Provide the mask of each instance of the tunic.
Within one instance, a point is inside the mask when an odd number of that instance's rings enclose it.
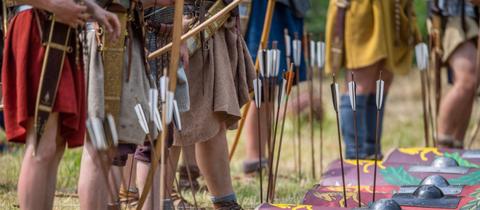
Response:
[[[14,142],[20,142],[25,143],[26,137],[26,127],[28,119],[34,117],[36,100],[45,50],[41,43],[40,34],[34,10],[30,9],[18,13],[12,20],[9,26],[8,34],[5,43],[2,71],[3,90],[6,133],[7,140]],[[83,145],[85,131],[86,109],[84,75],[83,70],[76,68],[74,54],[70,52],[65,59],[62,73],[60,79],[53,111],[59,113],[59,125],[60,135],[66,140],[68,147],[74,147]]]
[[[174,145],[179,146],[186,146],[209,140],[216,135],[224,128],[234,129],[238,121],[241,117],[240,108],[249,101],[249,93],[252,89],[252,82],[255,77],[255,72],[253,63],[242,36],[235,26],[235,19],[231,18],[205,43],[208,47],[208,52],[202,55],[202,50],[199,50],[190,57],[190,69],[186,70],[187,77],[189,85],[190,105],[190,110],[181,114],[181,118],[183,123],[183,131],[175,131],[174,138]]]
[[[150,87],[147,76],[145,72],[145,66],[141,55],[144,51],[141,47],[140,40],[135,37],[132,41],[132,51],[130,76],[128,82],[126,79],[129,72],[126,64],[124,65],[122,86],[121,103],[120,114],[119,119],[115,119],[117,127],[120,143],[127,143],[140,145],[144,143],[146,135],[140,126],[137,116],[134,109],[135,105],[141,104],[148,120],[149,115],[148,102],[148,91]],[[98,117],[104,119],[105,115],[104,94],[104,78],[109,75],[104,75],[102,58],[99,50],[96,38],[95,31],[89,31],[87,36],[89,52],[88,67],[88,115]],[[125,55],[125,60],[119,62],[127,62],[128,50],[128,46]]]
[[[391,0],[353,0],[347,8],[345,19],[344,54],[344,60],[343,67],[352,70],[369,66],[375,64],[380,61],[385,60],[386,69],[394,73],[402,74],[406,74],[411,68],[413,56],[413,45],[420,40],[415,16],[412,11],[411,22],[408,21],[407,10],[407,0],[400,0],[400,30],[397,35],[395,20],[395,1]],[[332,54],[330,50],[332,43],[333,30],[336,26],[335,22],[337,11],[336,0],[331,0],[329,6],[327,17],[326,36],[326,72],[332,73]],[[413,39],[413,43],[409,43],[409,39]],[[396,38],[399,42],[395,43]]]

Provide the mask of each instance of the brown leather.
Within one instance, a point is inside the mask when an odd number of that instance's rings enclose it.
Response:
[[[334,71],[338,71],[341,67],[343,63],[343,58],[344,44],[345,22],[345,17],[347,8],[349,1],[347,0],[337,0],[337,14],[336,14],[334,27],[333,34],[333,39],[332,46],[330,50],[332,51],[332,62]],[[338,3],[343,1],[343,4]]]
[[[53,108],[59,82],[67,52],[71,52],[73,48],[69,44],[70,38],[73,34],[73,30],[69,26],[55,21],[55,16],[53,15],[45,22],[44,27],[43,44],[45,47],[45,56],[44,56],[41,74],[35,109],[35,126],[37,134],[37,144],[44,131],[46,122]]]

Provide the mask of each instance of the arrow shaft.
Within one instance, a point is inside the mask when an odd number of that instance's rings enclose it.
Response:
[[[359,145],[358,138],[357,119],[357,113],[354,109],[353,114],[354,133],[355,146],[356,164],[357,182],[358,200],[358,207],[361,207],[361,202],[360,179],[360,173],[359,154]]]

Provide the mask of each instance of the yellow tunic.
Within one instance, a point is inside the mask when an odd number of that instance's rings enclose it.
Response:
[[[407,0],[400,0],[402,9],[400,13],[400,35],[395,44],[396,37],[395,22],[395,0],[350,0],[350,4],[347,10],[345,18],[344,57],[343,67],[352,70],[372,65],[382,60],[385,60],[386,69],[395,73],[404,74],[410,70],[412,64],[413,52],[413,44],[408,44],[408,40],[412,37],[415,44],[419,39],[419,32],[415,23],[417,22],[412,10],[412,16],[409,21],[406,10],[407,6]],[[327,18],[326,41],[326,72],[330,73],[333,72],[331,58],[332,54],[329,49],[331,48],[333,32],[337,10],[336,0],[330,0],[329,8]]]

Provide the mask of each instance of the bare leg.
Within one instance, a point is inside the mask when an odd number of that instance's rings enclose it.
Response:
[[[452,55],[449,60],[449,64],[453,68],[455,81],[452,88],[444,97],[440,105],[440,109],[438,119],[438,131],[439,135],[448,135],[456,140],[463,141],[467,129],[471,114],[476,87],[478,79],[475,71],[476,69],[476,48],[474,44],[470,42],[466,42],[459,47]]]
[[[160,194],[160,167],[157,167],[157,169],[154,176],[152,184],[152,188],[145,201],[145,203],[142,209],[143,210],[147,210],[160,209],[160,203],[158,198]],[[139,193],[143,192],[148,172],[151,166],[151,164],[146,162],[138,161],[137,164],[137,186],[139,189]],[[154,195],[155,197],[151,196]]]
[[[129,154],[128,157],[128,159],[126,165],[123,169],[123,175],[122,186],[128,193],[131,188],[132,190],[136,188],[135,180],[136,178],[136,161],[133,154]]]
[[[33,124],[33,120],[29,120],[27,127],[26,148],[21,168],[18,186],[18,197],[21,210],[27,210],[33,209],[37,210],[42,209],[48,210],[53,208],[53,203],[56,180],[50,176],[57,173],[59,161],[65,149],[65,141],[59,138],[58,137],[58,113],[52,113],[46,124],[45,132],[39,142],[36,156],[32,156],[34,149],[34,145],[36,137],[36,133]]]
[[[362,68],[357,69],[353,70],[355,81],[357,85],[357,94],[376,94],[376,82],[379,77],[380,70],[382,70],[382,63],[378,61],[378,63],[368,67]],[[385,83],[385,93],[387,93],[393,81],[393,73],[384,69],[382,72],[382,78]],[[351,72],[353,71],[348,71],[348,75],[347,73],[345,83],[346,85],[351,80]]]
[[[80,175],[79,180],[78,189],[80,204],[80,208],[85,210],[96,209],[107,209],[108,191],[108,186],[101,168],[100,161],[101,159],[98,154],[93,147],[90,141],[86,141],[84,147],[82,157]],[[104,161],[107,158],[102,157]],[[105,161],[104,165],[108,164]]]
[[[226,135],[226,131],[224,127],[215,137],[204,142],[198,143],[196,145],[197,162],[201,172],[204,175],[209,192],[212,196],[217,197],[228,195],[233,193],[232,181],[231,180],[228,156],[228,149]]]
[[[192,145],[188,146],[182,147],[182,151],[183,155],[181,157],[182,160],[181,163],[182,166],[198,166],[196,159],[195,150],[195,145]]]

